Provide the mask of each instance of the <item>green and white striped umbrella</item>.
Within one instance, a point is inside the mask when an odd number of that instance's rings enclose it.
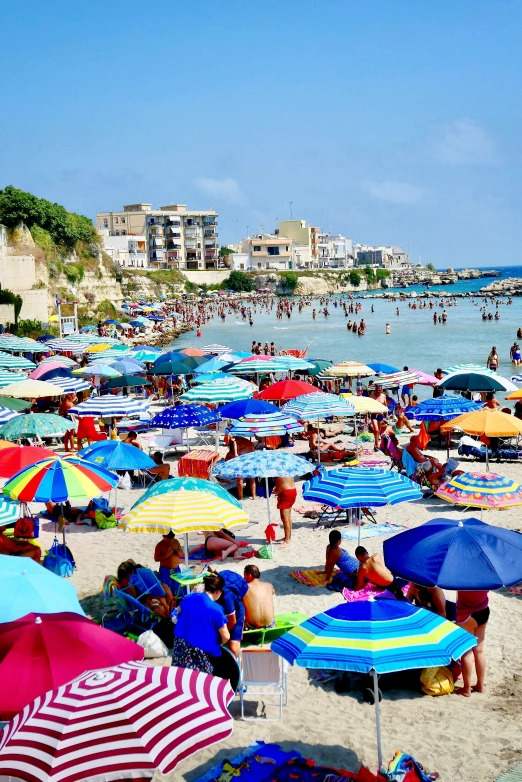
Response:
[[[32,369],[36,368],[36,364],[22,357],[11,355],[4,352],[0,352],[0,368],[7,369]]]
[[[199,402],[209,404],[215,404],[223,402],[238,401],[252,397],[257,388],[254,384],[234,378],[220,380],[222,379],[200,385],[191,389],[182,395],[181,399],[187,402]]]
[[[40,361],[40,364],[47,364],[53,362],[58,363],[65,367],[70,368],[77,366],[77,362],[70,358],[65,356],[51,356]]]
[[[11,384],[17,382],[23,381],[27,379],[26,375],[22,373],[10,372],[6,370],[0,369],[0,388]]]

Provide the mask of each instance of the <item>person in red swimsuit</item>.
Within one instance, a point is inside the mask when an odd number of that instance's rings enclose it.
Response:
[[[284,538],[278,542],[284,547],[290,542],[292,529],[292,525],[291,510],[296,500],[297,494],[293,477],[277,477],[275,480],[274,494],[277,495],[277,507],[279,511],[284,530]]]

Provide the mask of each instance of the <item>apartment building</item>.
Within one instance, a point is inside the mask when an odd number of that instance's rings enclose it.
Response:
[[[137,238],[145,237],[146,267],[160,269],[190,270],[219,268],[219,253],[217,229],[217,213],[213,210],[188,210],[185,204],[171,204],[154,210],[149,203],[139,203],[124,206],[121,212],[102,212],[97,214],[97,230],[103,235],[106,246],[110,244],[113,237],[127,236]]]
[[[382,267],[390,270],[410,268],[411,264],[409,254],[400,247],[396,246],[372,246],[356,244],[354,247],[354,253],[357,260],[357,266],[363,266],[368,265]]]
[[[353,265],[353,244],[352,240],[341,235],[334,235],[330,233],[320,233],[318,238],[319,254],[318,259],[320,267],[339,268],[345,268]]]
[[[288,221],[280,221],[276,234],[292,239],[295,244],[303,248],[300,255],[308,260],[303,261],[303,268],[319,268],[319,242],[320,228],[310,226],[306,221],[300,220],[290,220]]]
[[[259,270],[284,270],[293,268],[294,254],[294,244],[291,239],[273,234],[260,233],[245,239],[240,243],[239,251],[230,255],[231,267],[236,270],[246,271]]]
[[[138,268],[143,269],[148,267],[147,239],[145,235],[139,235],[135,234],[131,235],[119,234],[110,235],[108,228],[100,232],[103,240],[105,251],[113,261],[123,268]]]

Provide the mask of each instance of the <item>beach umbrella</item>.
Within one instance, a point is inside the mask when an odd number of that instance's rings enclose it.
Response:
[[[22,373],[17,373],[5,370],[0,370],[0,389],[6,386],[8,386],[16,382],[21,382],[26,380],[27,376]]]
[[[70,373],[64,365],[57,361],[51,361],[47,363],[42,362],[29,374],[29,378],[34,380],[41,379],[49,379],[49,377],[60,376],[70,376]],[[58,373],[58,375],[53,375],[54,371]]]
[[[156,356],[154,362],[156,364],[167,362],[171,362],[174,363],[182,361],[183,363],[189,357],[178,351],[166,351],[164,352],[156,352]],[[149,351],[154,349],[146,347]]]
[[[46,381],[60,389],[61,389],[62,393],[78,393],[82,391],[91,389],[92,387],[90,383],[80,378],[71,378],[73,377],[66,378],[58,377],[56,378],[52,378]]]
[[[89,353],[103,353],[109,349],[110,343],[103,342],[105,343],[89,344],[88,345],[85,352]]]
[[[412,385],[420,383],[419,374],[411,370],[407,371],[402,371],[394,373],[382,375],[375,381],[375,385],[380,385],[384,388],[389,389],[399,387],[406,385]]]
[[[500,509],[515,506],[522,505],[522,487],[514,481],[498,474],[487,472],[464,472],[455,476],[438,488],[435,493],[439,497],[453,504],[462,505],[466,507],[478,507],[488,509]],[[0,451],[0,463],[2,453]]]
[[[168,429],[187,429],[190,427],[201,428],[221,420],[220,412],[216,410],[212,411],[203,405],[193,404],[188,404],[165,408],[151,419],[150,423],[151,427],[158,427]]]
[[[250,398],[242,400],[230,402],[218,408],[220,414],[222,419],[238,419],[244,416],[252,414],[264,414],[278,412],[279,408],[272,404],[256,398]]]
[[[23,469],[45,459],[52,458],[56,458],[56,453],[50,449],[36,446],[13,446],[10,442],[9,447],[0,450],[0,478],[10,478]]]
[[[113,346],[101,354],[99,355],[94,354],[88,357],[92,364],[95,361],[101,361],[105,363],[111,362],[114,360],[120,360],[132,357],[130,350],[126,347]]]
[[[100,362],[93,362],[92,364],[73,370],[72,373],[75,376],[89,378],[94,376],[101,378],[114,378],[118,377],[122,374],[108,363]]]
[[[483,408],[477,411],[461,415],[446,423],[442,424],[440,430],[442,434],[457,429],[471,435],[491,437],[512,437],[522,435],[522,421],[514,416],[489,408]],[[488,472],[489,458],[489,450],[486,446],[486,469]]]
[[[55,364],[66,367],[73,367],[77,366],[77,362],[67,356],[56,355],[45,358],[40,361],[39,366],[50,364]]]
[[[96,416],[110,418],[148,414],[148,403],[145,401],[134,399],[129,396],[115,396],[109,393],[108,395],[91,398],[71,408],[69,412],[74,415],[81,416]]]
[[[188,347],[190,348],[182,349],[180,352],[185,355],[193,357],[201,357],[206,355],[205,351],[204,350],[192,347]]]
[[[131,356],[137,361],[144,363],[149,363],[155,361],[159,354],[158,352],[148,349],[141,348],[137,350],[131,350]]]
[[[0,406],[0,425],[2,425],[8,421],[18,416],[19,415],[17,412],[5,407]]]
[[[329,367],[326,371],[327,375],[333,377],[346,377],[369,376],[375,374],[373,370],[367,365],[354,361],[345,361]]]
[[[0,353],[0,367],[4,369],[9,369],[13,370],[18,369],[23,370],[36,369],[36,364],[22,357],[10,355],[6,353]]]
[[[230,430],[230,434],[237,436],[265,438],[267,437],[278,436],[303,431],[304,427],[294,416],[278,410],[276,413],[262,414],[259,415],[251,414],[234,421]]]
[[[137,375],[121,375],[121,376],[107,381],[102,386],[102,390],[105,390],[117,388],[125,388],[149,386],[151,385],[151,381]]]
[[[199,402],[205,404],[216,404],[250,398],[257,389],[254,384],[246,383],[233,378],[220,380],[209,383],[202,384],[190,389],[181,396],[181,399],[186,402]]]
[[[205,362],[199,366],[194,369],[195,375],[199,375],[209,373],[214,373],[221,372],[232,364],[229,362],[224,362],[218,358],[213,358],[210,360]]]
[[[1,397],[1,387],[0,389],[0,404],[4,409],[8,409],[13,410],[18,412],[26,409],[30,407],[30,402],[26,400],[20,400],[9,397]]]
[[[20,504],[14,501],[8,500],[2,497],[0,500],[0,527],[14,525],[20,516]]]
[[[4,486],[2,490],[4,496],[23,502],[49,502],[60,503],[68,500],[73,504],[81,504],[108,491],[118,483],[118,476],[101,467],[76,458],[61,459],[56,456],[38,462],[23,469],[14,475]]]
[[[111,366],[122,375],[140,374],[145,371],[143,364],[135,359],[132,357],[125,357],[121,359],[109,359],[109,365]]]
[[[182,352],[180,360],[194,371],[194,370],[208,361],[210,357],[206,355],[202,356],[194,356],[184,355]]]
[[[0,676],[3,684],[0,690],[0,720],[10,720],[38,697],[70,681],[90,669],[97,669],[143,659],[144,649],[132,641],[100,626],[86,617],[70,612],[37,615],[33,613],[11,622],[0,624]]]
[[[301,371],[315,368],[313,364],[305,359],[296,356],[288,355],[271,357],[271,360],[279,364],[283,370],[292,372],[295,371]]]
[[[177,375],[187,375],[193,373],[193,367],[191,367],[183,361],[178,361],[174,362],[170,361],[155,362],[149,371],[150,374],[157,375],[168,375],[172,376]]]
[[[289,402],[283,406],[282,410],[304,420],[320,421],[333,416],[340,417],[345,417],[355,415],[355,410],[351,403],[333,394],[328,394],[321,392],[316,392],[299,397]],[[318,433],[318,460],[320,463],[320,433]]]
[[[506,400],[517,400],[522,398],[522,389],[517,389],[517,390],[511,393],[506,396]],[[516,380],[515,377],[511,378],[512,381],[517,382],[522,382],[522,374],[521,376],[516,376],[520,378],[521,378],[521,380]]]
[[[68,352],[76,354],[84,352],[84,345],[78,342],[68,338],[69,339],[55,339],[51,340],[46,343],[46,347],[55,351]]]
[[[307,362],[312,366],[302,371],[302,375],[303,374],[311,376],[315,376],[333,366],[333,362],[331,361],[320,359],[306,358]]]
[[[447,375],[452,374],[460,372],[469,372],[486,374],[491,375],[496,375],[496,372],[484,366],[472,363],[459,363],[442,370],[443,375]]]
[[[449,374],[437,384],[437,388],[441,388],[445,390],[470,391],[478,391],[482,392],[495,391],[500,391],[511,392],[516,390],[516,386],[509,381],[495,373],[489,374],[482,372],[475,372],[458,372]]]
[[[465,413],[478,411],[483,408],[483,404],[474,402],[461,396],[453,395],[445,395],[428,399],[421,401],[417,406],[406,409],[406,414],[408,418],[423,421],[430,421],[451,420]]]
[[[153,497],[181,490],[186,491],[199,491],[214,494],[219,498],[232,504],[239,508],[242,508],[241,502],[237,499],[224,488],[217,483],[202,479],[186,477],[178,477],[160,481],[149,486],[142,496],[132,505],[131,510],[147,500]]]
[[[84,616],[84,612],[78,600],[75,587],[71,584],[27,557],[19,557],[0,555],[0,624],[16,620],[32,612],[39,614],[70,612]]]
[[[385,374],[391,374],[395,373],[400,372],[400,369],[391,365],[384,363],[374,362],[376,363],[368,363],[367,366],[374,371],[374,373],[378,375]]]
[[[110,471],[127,470],[146,470],[154,467],[155,463],[150,456],[134,446],[119,440],[103,440],[94,443],[82,449],[78,453],[78,457],[90,463]],[[0,453],[0,466],[1,464],[1,451]]]
[[[21,382],[15,382],[10,385],[6,386],[1,389],[2,396],[8,396],[16,398],[33,399],[43,398],[63,395],[65,392],[60,388],[46,381],[27,379]]]
[[[140,320],[134,319],[130,321],[128,325],[134,328],[142,328],[144,325],[142,321]]]
[[[438,518],[393,536],[384,542],[384,553],[386,564],[393,573],[422,586],[431,587],[436,586],[450,590],[492,590],[511,586],[522,581],[522,534],[490,525],[475,518],[458,519]]]
[[[201,374],[195,374],[192,379],[194,383],[199,384],[213,382],[218,379],[232,379],[223,372],[219,372],[215,371]]]
[[[202,348],[203,353],[208,354],[217,355],[217,356],[228,353],[231,349],[225,346],[218,344],[213,344],[207,345]]]
[[[355,413],[387,413],[388,409],[387,407],[372,397],[355,395],[346,393],[339,394],[339,396],[353,407]]]
[[[62,417],[52,414],[30,414],[20,415],[4,424],[0,428],[0,437],[4,439],[13,441],[28,438],[62,436],[67,432],[75,428],[73,422]]]
[[[432,612],[395,599],[379,598],[338,605],[303,622],[271,643],[271,650],[292,664],[307,668],[349,671],[373,675],[378,753],[378,768],[382,767],[382,756],[378,674],[448,665],[454,660],[458,660],[477,644],[477,639],[461,628]]]
[[[264,360],[261,356],[255,356],[252,360],[248,359],[244,359],[229,369],[229,372],[233,374],[245,374],[249,375],[258,374],[266,374],[268,373],[285,371],[283,366],[275,359],[267,356]]]
[[[281,451],[257,451],[241,455],[227,461],[217,463],[211,472],[220,479],[264,478],[266,496],[268,524],[271,520],[270,505],[270,494],[268,486],[268,477],[292,477],[301,476],[313,471],[314,466],[303,458]]]
[[[186,668],[152,666],[137,662],[130,662],[108,668],[85,672],[74,680],[38,698],[13,719],[0,737],[0,778],[30,782],[69,782],[142,779],[152,780],[156,768],[165,775],[173,771],[182,760],[228,737],[232,733],[233,721],[227,708],[234,695],[228,680]]]
[[[259,392],[257,398],[259,399],[284,402],[308,394],[314,393],[318,390],[309,383],[303,381],[286,379],[278,382]]]
[[[434,376],[417,369],[410,370],[417,376],[417,381],[416,379],[415,384],[421,385],[432,386],[438,385],[439,379]]]

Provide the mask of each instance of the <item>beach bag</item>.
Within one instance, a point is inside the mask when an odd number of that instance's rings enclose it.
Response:
[[[39,520],[32,517],[22,517],[16,521],[13,532],[13,536],[17,538],[34,539],[39,537]]]
[[[261,546],[258,550],[256,554],[257,557],[263,559],[273,559],[273,554],[271,546],[266,544]]]
[[[154,631],[149,630],[142,633],[137,640],[137,644],[144,649],[144,655],[145,659],[150,659],[168,656],[169,652],[165,644]]]
[[[96,526],[100,529],[108,529],[113,528],[117,526],[117,521],[116,517],[114,513],[108,514],[108,511],[97,510],[95,513],[95,522]]]
[[[72,576],[76,566],[73,556],[68,547],[64,544],[59,544],[57,538],[55,538],[51,547],[44,558],[43,565],[44,567],[60,577],[68,578]]]
[[[132,484],[130,476],[128,472],[125,472],[123,476],[121,476],[118,482],[117,487],[122,489],[129,490],[132,488]]]
[[[450,694],[454,692],[454,681],[451,673],[447,667],[431,667],[423,670],[420,677],[423,692],[428,695],[435,696]]]

